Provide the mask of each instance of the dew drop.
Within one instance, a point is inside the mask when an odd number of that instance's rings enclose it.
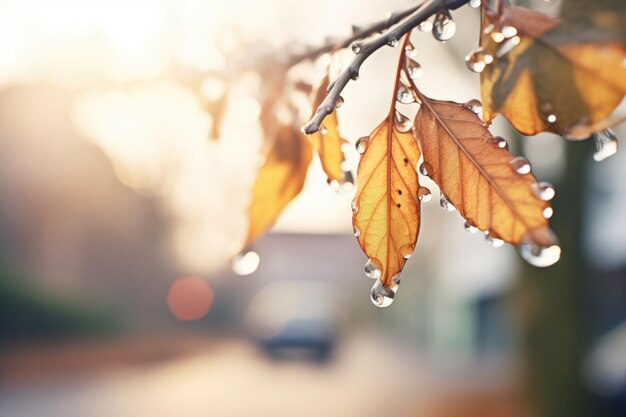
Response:
[[[344,103],[344,99],[340,94],[337,99],[335,103],[335,107],[338,109],[342,107]]]
[[[526,262],[534,266],[543,268],[554,265],[560,259],[561,253],[561,247],[555,242],[547,246],[544,246],[534,243],[531,238],[524,238],[521,243],[517,248],[520,255]]]
[[[411,59],[415,59],[417,52],[413,45],[411,44],[407,44],[405,47],[405,57]]]
[[[379,280],[373,285],[373,286],[370,292],[370,298],[373,304],[379,308],[383,308],[387,307],[391,305],[395,296],[395,291],[390,287],[386,287],[381,284]]]
[[[522,175],[529,174],[531,171],[531,166],[529,162],[526,158],[522,157],[515,157],[509,162],[513,170],[518,174]]]
[[[360,138],[356,141],[356,142],[355,146],[358,153],[362,154],[366,151],[369,140],[369,137],[365,136]]]
[[[466,67],[471,71],[477,73],[481,73],[485,69],[487,65],[493,63],[493,57],[489,54],[485,53],[483,49],[479,47],[479,48],[473,51],[465,57]]]
[[[553,211],[552,207],[547,207],[543,210],[542,214],[545,219],[550,219],[553,215],[554,211]]]
[[[341,183],[335,179],[328,179],[327,182],[330,187],[333,191],[338,192],[341,190]]]
[[[326,126],[322,124],[320,124],[319,129],[319,133],[322,135],[324,135],[328,133],[328,130]]]
[[[404,133],[408,132],[413,128],[413,124],[411,120],[406,116],[401,113],[397,110],[395,112],[394,123],[395,127],[399,132]]]
[[[415,102],[415,99],[413,95],[406,86],[402,85],[400,85],[397,92],[396,99],[399,103],[404,104],[411,104]]]
[[[362,44],[361,42],[355,42],[351,44],[351,49],[354,54],[356,54],[360,53]]]
[[[432,198],[432,196],[431,192],[428,188],[424,187],[419,187],[417,195],[420,202],[425,203],[429,202]]]
[[[427,32],[431,32],[433,28],[433,24],[431,20],[425,20],[418,25],[418,30],[425,33]]]
[[[469,7],[473,8],[475,9],[480,7],[481,5],[481,0],[470,0],[468,3]]]
[[[533,193],[539,200],[544,201],[549,201],[553,199],[555,195],[555,189],[549,182],[545,182],[534,183],[530,186]]]
[[[401,255],[404,259],[409,259],[413,253],[415,248],[416,247],[412,244],[407,244],[402,246],[399,250]]]
[[[448,10],[445,9],[438,12],[434,20],[433,24],[432,33],[435,38],[440,41],[446,41],[451,39],[454,35],[456,31],[456,24],[453,19]]]
[[[491,140],[498,148],[503,149],[508,149],[509,146],[507,141],[503,138],[499,136],[495,136],[497,137],[493,137]]]
[[[406,71],[409,77],[413,80],[414,80],[420,77],[423,73],[423,67],[416,61],[410,58],[408,58],[406,64]]]
[[[237,275],[244,276],[249,275],[253,273],[257,270],[260,263],[260,257],[256,252],[252,251],[248,251],[239,254],[234,257],[231,264],[232,269]]]
[[[354,227],[354,236],[358,238],[361,234],[360,228],[356,227]]]
[[[499,43],[503,41],[505,37],[504,36],[501,32],[497,31],[492,31],[490,35],[493,41],[497,43]]]
[[[455,208],[447,199],[443,193],[444,192],[440,192],[440,200],[439,200],[441,208],[446,211],[451,212],[455,210]]]
[[[521,41],[520,37],[519,36],[515,36],[508,39],[496,50],[495,55],[498,59],[504,56],[513,50]]]
[[[547,122],[552,124],[556,122],[557,118],[555,114],[548,114],[546,117]]]
[[[422,162],[419,166],[419,173],[425,176],[430,176],[433,170],[432,171],[432,166],[427,162]]]
[[[393,37],[388,40],[387,45],[391,47],[396,47],[398,45],[398,41],[397,38]]]
[[[365,271],[365,275],[369,278],[378,280],[381,276],[382,272],[382,264],[378,259],[374,258],[369,258],[365,265],[364,269]]]
[[[470,223],[469,222],[465,222],[464,227],[465,231],[472,234],[477,232],[478,230],[478,228]]]
[[[501,28],[501,32],[504,37],[508,39],[513,37],[517,35],[518,31],[516,30],[518,29],[513,26],[509,25],[506,25]]]
[[[596,149],[593,156],[594,160],[599,162],[615,154],[617,151],[618,142],[616,137],[611,129],[606,129],[599,132],[594,133],[593,139]]]
[[[492,23],[488,25],[483,31],[484,34],[490,34],[495,29],[495,25]]]
[[[359,210],[356,201],[352,201],[351,204],[351,208],[354,216],[355,215],[358,213]]]
[[[485,242],[488,246],[496,248],[503,246],[504,242],[504,241],[498,238],[490,236],[487,231],[485,234]]]
[[[470,110],[476,114],[480,114],[482,111],[482,103],[479,101],[481,100],[473,99],[464,103],[464,107],[465,107]]]

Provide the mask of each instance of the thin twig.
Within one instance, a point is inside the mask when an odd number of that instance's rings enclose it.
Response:
[[[325,117],[330,114],[334,110],[338,97],[350,80],[354,80],[358,78],[360,67],[367,58],[379,49],[385,45],[398,42],[398,40],[412,29],[442,9],[455,9],[467,3],[470,0],[426,0],[407,17],[396,25],[396,26],[377,37],[360,45],[360,49],[351,63],[330,86],[328,93],[325,99],[318,108],[315,115],[303,129],[305,134],[311,134],[318,131]]]

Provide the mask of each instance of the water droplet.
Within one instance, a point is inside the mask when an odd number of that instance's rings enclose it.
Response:
[[[483,49],[479,47],[479,48],[473,51],[465,57],[466,65],[469,70],[477,73],[481,73],[489,63],[490,65],[493,61],[493,57],[489,54],[485,53]]]
[[[350,68],[349,71],[350,76],[351,80],[355,81],[359,79],[359,76],[358,69],[354,68]]]
[[[369,258],[364,267],[365,273],[368,278],[374,279],[378,280],[381,276],[382,272],[382,264],[378,259],[374,258]]]
[[[425,20],[418,25],[418,30],[422,32],[431,32],[433,28],[433,24],[431,20]]]
[[[429,202],[432,198],[432,196],[431,192],[428,188],[424,187],[419,187],[417,195],[420,202],[425,203]]]
[[[397,38],[393,37],[388,40],[387,45],[391,47],[396,47],[398,45],[398,41]]]
[[[508,39],[496,50],[495,55],[498,58],[500,58],[512,51],[521,41],[520,37],[519,36],[515,36]]]
[[[356,54],[360,53],[362,44],[361,42],[353,42],[351,46],[351,49],[354,54]]]
[[[448,10],[444,8],[444,10],[439,11],[435,17],[433,24],[432,33],[435,38],[440,41],[446,41],[452,38],[456,31],[456,24],[453,19]]]
[[[513,170],[518,174],[522,175],[529,174],[531,171],[531,166],[529,162],[526,158],[522,157],[514,157],[510,162],[510,164]]]
[[[560,259],[561,253],[561,249],[558,245],[555,238],[552,244],[544,246],[534,243],[531,238],[524,238],[521,243],[517,248],[520,255],[525,261],[534,266],[539,267],[547,267],[555,264]]]
[[[554,211],[553,211],[552,207],[547,207],[543,210],[542,214],[545,219],[550,219],[553,215]]]
[[[353,171],[346,171],[345,173],[344,171],[343,187],[343,191],[351,191],[354,187],[354,176],[352,172]]]
[[[415,99],[413,95],[409,89],[405,86],[404,85],[400,85],[398,89],[396,97],[397,101],[403,104],[410,104],[415,102]]]
[[[337,99],[335,105],[336,108],[338,109],[342,107],[344,103],[344,99],[340,94]]]
[[[411,59],[415,59],[417,52],[413,45],[409,43],[405,47],[405,57]]]
[[[470,0],[468,3],[469,7],[474,8],[479,8],[481,5],[481,0]]]
[[[478,230],[478,228],[468,222],[465,222],[464,227],[465,231],[472,234],[477,232]]]
[[[338,192],[341,190],[341,183],[335,179],[328,179],[327,182],[330,187],[333,191]]]
[[[328,130],[324,124],[320,124],[319,129],[319,133],[322,135],[324,135],[328,133]]]
[[[399,248],[401,256],[405,259],[409,259],[413,253],[415,248],[416,247],[412,244],[405,244],[407,245],[403,245],[400,249]]]
[[[423,67],[416,61],[410,58],[409,57],[406,61],[406,68],[405,68],[408,76],[413,80],[417,79],[418,78],[423,74]]]
[[[256,252],[252,251],[248,251],[239,254],[234,257],[231,264],[232,269],[237,275],[244,276],[254,273],[257,269],[260,263],[260,257]]]
[[[395,127],[399,132],[404,133],[408,132],[413,128],[413,124],[411,120],[406,116],[396,110],[395,113],[394,123]]]
[[[594,133],[594,135],[592,136],[596,149],[593,156],[594,160],[599,162],[615,154],[617,151],[618,142],[616,137],[611,129],[607,129],[602,131]]]
[[[359,228],[355,226],[354,229],[354,236],[358,238],[361,234],[361,232]]]
[[[489,34],[495,29],[495,25],[492,23],[485,27],[485,29],[483,31],[484,34]]]
[[[498,238],[490,236],[488,232],[486,232],[485,235],[485,243],[489,246],[496,248],[503,246],[504,242],[504,241]]]
[[[440,207],[444,210],[450,212],[454,211],[456,209],[455,208],[448,200],[443,193],[444,192],[440,192]]]
[[[503,41],[504,40],[504,36],[501,32],[497,31],[493,31],[490,36],[494,42],[499,43]]]
[[[369,141],[369,137],[365,136],[358,139],[355,145],[356,149],[359,154],[363,154],[366,150]]]
[[[548,182],[541,182],[537,183],[534,183],[531,185],[531,189],[536,197],[540,200],[545,201],[549,201],[553,199],[555,195],[555,188]]]
[[[354,216],[355,215],[358,213],[359,210],[356,201],[352,201],[351,204],[351,208]]]
[[[481,101],[476,99],[472,99],[464,103],[464,108],[465,107],[470,110],[476,114],[480,114],[482,111],[482,105]]]
[[[507,141],[503,138],[499,136],[496,136],[491,139],[491,140],[498,148],[503,149],[507,149],[508,151],[509,146]]]
[[[432,171],[432,166],[427,162],[422,162],[419,167],[419,171],[422,175],[426,176],[430,176],[433,170]]]
[[[506,25],[501,28],[501,32],[504,37],[507,38],[511,38],[517,35],[518,31],[516,30],[518,29],[513,26],[509,25]]]
[[[555,114],[548,114],[546,117],[547,122],[552,124],[556,122],[557,118]]]
[[[387,287],[382,285],[378,279],[377,282],[373,286],[370,293],[370,298],[373,304],[378,307],[381,308],[387,307],[392,304],[394,298],[397,290],[397,284],[395,290],[391,287]]]

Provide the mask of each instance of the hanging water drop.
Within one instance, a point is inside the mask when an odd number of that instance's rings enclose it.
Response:
[[[356,227],[354,227],[354,236],[358,238],[359,236],[360,238],[361,233],[360,228]]]
[[[339,109],[340,108],[343,106],[344,102],[344,98],[340,95],[339,95],[336,100],[335,104],[335,108]]]
[[[547,206],[549,207],[544,208],[542,214],[545,219],[550,219],[553,215],[554,212],[552,208],[552,207]]]
[[[468,3],[469,7],[474,8],[479,8],[481,5],[481,0],[470,0]]]
[[[422,162],[419,166],[419,173],[425,176],[427,176],[429,177],[432,172],[432,166],[427,162]]]
[[[448,201],[444,194],[440,190],[440,207],[444,210],[450,212],[454,211],[455,207]]]
[[[401,255],[404,259],[409,259],[413,253],[415,248],[416,247],[412,244],[407,244],[402,246],[399,250]]]
[[[504,36],[501,32],[497,31],[493,31],[490,35],[493,41],[497,43],[499,43],[503,41],[505,37]]]
[[[361,42],[353,42],[351,46],[351,49],[354,54],[356,54],[360,53],[362,44]]]
[[[481,101],[476,99],[472,99],[464,103],[464,108],[465,107],[470,110],[474,113],[476,114],[480,114],[481,113],[483,108],[482,105]]]
[[[417,195],[420,202],[425,203],[429,202],[432,198],[432,196],[431,192],[428,188],[424,187],[419,187]]]
[[[555,114],[549,114],[546,116],[546,120],[547,122],[552,124],[556,122],[557,118]]]
[[[464,226],[465,231],[471,234],[476,233],[478,230],[478,228],[470,223],[465,221]]]
[[[336,192],[339,192],[341,188],[341,183],[335,179],[327,179],[327,182],[331,189]]]
[[[422,32],[431,32],[433,28],[433,24],[431,20],[425,20],[418,25],[418,30]]]
[[[395,291],[390,287],[386,287],[382,285],[378,279],[377,281],[373,286],[370,292],[370,298],[373,304],[379,308],[383,308],[387,307],[392,304],[395,295]]]
[[[616,137],[611,129],[606,129],[599,132],[594,133],[593,139],[596,149],[593,156],[594,160],[599,162],[615,154],[617,151],[618,142]]]
[[[355,215],[358,213],[359,210],[356,201],[352,201],[351,204],[351,208],[354,216]]]
[[[396,47],[398,45],[398,41],[397,38],[393,37],[388,40],[387,45],[391,47]]]
[[[260,263],[260,257],[256,252],[252,251],[247,251],[246,253],[242,252],[235,256],[232,261],[231,265],[232,269],[237,275],[244,276],[254,273],[257,269]]]
[[[415,59],[417,52],[413,45],[409,43],[405,47],[405,49],[404,54],[405,52],[405,57],[411,59]]]
[[[513,37],[517,35],[518,31],[516,30],[518,29],[513,26],[509,25],[504,25],[500,30],[503,36],[508,39]]]
[[[493,62],[493,57],[489,54],[485,53],[483,49],[480,47],[473,51],[465,57],[466,65],[469,70],[477,73],[481,73],[485,68],[485,67]]]
[[[365,136],[360,138],[356,141],[356,142],[355,146],[358,153],[362,154],[366,151],[369,140],[369,137]]]
[[[328,133],[328,130],[324,124],[320,124],[319,129],[319,133],[322,135],[324,135]]]
[[[420,77],[423,73],[423,69],[421,65],[416,61],[410,58],[409,57],[406,61],[406,68],[405,68],[408,76],[413,80],[414,80]]]
[[[560,259],[561,253],[561,249],[557,244],[555,238],[553,243],[545,246],[534,243],[531,238],[524,238],[521,243],[517,248],[520,255],[525,261],[534,266],[539,267],[546,267],[554,265]]]
[[[521,41],[520,37],[519,36],[515,36],[508,39],[496,50],[495,55],[498,58],[500,58],[512,51]]]
[[[531,185],[531,189],[534,195],[540,200],[545,201],[549,201],[553,199],[555,195],[555,188],[549,182],[545,182],[534,183]]]
[[[415,102],[415,98],[414,97],[410,90],[405,86],[404,85],[400,85],[397,92],[396,98],[399,103],[404,104],[411,104]]]
[[[491,139],[491,140],[498,148],[503,149],[508,149],[509,146],[507,141],[503,138],[499,136],[496,136]]]
[[[522,175],[529,174],[531,171],[531,166],[529,162],[526,158],[522,157],[515,157],[509,162],[513,170],[518,174]]]
[[[413,124],[411,120],[406,116],[401,113],[397,110],[395,112],[394,123],[395,127],[399,132],[404,133],[408,132],[413,128]]]
[[[454,35],[456,31],[456,24],[453,19],[448,10],[445,9],[438,12],[434,20],[433,24],[432,33],[435,38],[440,41],[446,41],[451,39]]]
[[[382,265],[378,259],[373,258],[369,258],[364,267],[365,273],[368,278],[374,279],[378,280],[381,276],[382,272]]]
[[[504,242],[504,241],[498,238],[490,236],[488,232],[486,232],[485,235],[485,242],[488,246],[496,248],[503,246]]]

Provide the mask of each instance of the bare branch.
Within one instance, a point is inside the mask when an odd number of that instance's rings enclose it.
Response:
[[[325,117],[331,113],[335,108],[338,97],[350,80],[357,80],[360,68],[364,61],[376,51],[385,45],[391,45],[398,42],[399,39],[418,25],[442,9],[455,9],[467,3],[470,0],[427,0],[404,19],[399,22],[396,26],[377,37],[360,45],[359,50],[351,63],[330,86],[328,93],[325,99],[318,108],[315,115],[303,129],[305,134],[311,134],[318,131]]]

